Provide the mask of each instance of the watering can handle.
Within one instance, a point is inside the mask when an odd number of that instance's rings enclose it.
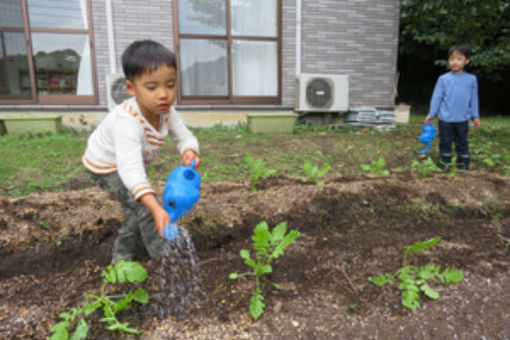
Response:
[[[426,124],[424,125],[430,125],[434,124],[430,121],[428,121],[424,123]]]
[[[192,160],[191,165],[190,163],[190,167],[193,169],[196,169],[196,160]]]

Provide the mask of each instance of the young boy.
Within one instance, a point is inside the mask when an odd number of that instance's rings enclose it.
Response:
[[[468,140],[469,120],[473,119],[475,128],[480,125],[477,76],[463,71],[464,67],[469,63],[471,51],[470,47],[466,45],[453,45],[448,52],[448,61],[450,72],[444,74],[439,77],[435,86],[430,105],[430,110],[424,122],[430,122],[437,114],[439,121],[439,139],[440,167],[446,170],[452,159],[452,140],[455,144],[457,159],[457,169],[468,170],[470,159]]]
[[[139,253],[139,247],[142,242],[152,259],[163,256],[163,246],[165,241],[162,237],[162,229],[171,222],[169,216],[158,201],[147,177],[147,166],[156,157],[168,133],[175,144],[184,165],[189,166],[193,160],[200,163],[198,142],[194,135],[187,129],[178,113],[173,107],[177,87],[176,80],[176,61],[173,53],[159,43],[149,40],[134,41],[122,54],[122,65],[126,80],[126,90],[132,97],[118,106],[106,116],[90,136],[82,162],[98,185],[112,194],[119,200],[123,208],[124,222],[114,243],[112,254],[112,264],[124,260],[134,260]]]

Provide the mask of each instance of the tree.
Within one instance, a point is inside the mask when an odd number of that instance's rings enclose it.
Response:
[[[401,0],[401,26],[399,56],[405,58],[411,57],[418,59],[433,60],[436,65],[446,65],[446,52],[452,44],[465,43],[471,45],[473,53],[470,68],[479,76],[498,82],[505,81],[510,72],[510,4],[508,0]]]

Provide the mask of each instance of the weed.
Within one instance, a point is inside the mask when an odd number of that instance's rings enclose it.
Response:
[[[422,177],[426,177],[430,174],[434,172],[441,172],[441,170],[429,156],[425,160],[421,162],[417,160],[413,160],[412,162],[412,166],[417,172],[421,174]]]
[[[51,229],[51,227],[48,223],[43,220],[41,220],[40,222],[39,220],[39,225],[42,229],[47,230]]]
[[[308,178],[309,181],[317,185],[324,185],[324,182],[320,181],[319,178],[325,175],[331,168],[331,166],[327,164],[324,167],[320,168],[314,165],[310,162],[309,161],[305,161],[303,165],[303,168],[305,173]]]
[[[231,273],[228,279],[236,279],[246,276],[255,276],[255,289],[253,290],[249,308],[251,317],[256,320],[264,313],[265,306],[261,282],[263,280],[273,285],[275,288],[280,289],[280,286],[268,280],[267,275],[271,274],[273,270],[271,264],[272,261],[283,255],[285,247],[293,243],[300,234],[298,230],[290,230],[286,235],[286,230],[287,226],[286,222],[279,223],[270,231],[267,223],[265,221],[258,224],[255,228],[252,238],[253,242],[254,258],[252,258],[249,250],[243,248],[240,252],[240,256],[246,265],[252,268],[252,271],[243,273]]]
[[[387,273],[377,276],[371,276],[367,279],[372,283],[378,286],[383,286],[387,284],[393,284],[397,277],[400,282],[398,287],[402,292],[401,304],[405,307],[414,310],[420,306],[419,299],[421,292],[430,298],[435,300],[440,297],[439,293],[430,286],[426,281],[437,278],[443,283],[448,284],[462,281],[464,277],[463,270],[445,268],[441,273],[440,270],[440,265],[429,265],[418,267],[407,263],[407,256],[414,253],[422,252],[436,245],[442,238],[438,236],[423,242],[417,242],[405,249],[402,267],[395,273]]]
[[[109,331],[119,331],[131,334],[141,334],[139,330],[130,327],[128,322],[121,323],[116,317],[117,312],[130,308],[130,302],[135,301],[144,304],[148,302],[149,296],[147,292],[142,288],[138,288],[135,292],[131,291],[117,295],[106,296],[106,287],[110,284],[120,284],[128,282],[143,282],[147,277],[147,271],[137,262],[125,261],[121,261],[114,266],[109,265],[102,273],[104,277],[99,296],[91,294],[87,295],[84,302],[80,308],[72,308],[70,312],[59,313],[59,317],[64,320],[54,325],[51,329],[52,335],[49,340],[65,340],[69,339],[73,340],[86,339],[89,327],[85,319],[87,317],[95,311],[99,309],[103,309],[104,317],[100,321],[105,322]],[[74,328],[74,332],[69,337],[69,331]]]
[[[245,154],[245,162],[249,169],[249,175],[250,187],[251,191],[255,192],[260,184],[261,180],[269,177],[274,175],[277,171],[274,169],[269,169],[265,168],[262,160],[253,158],[251,154]]]
[[[386,162],[385,157],[381,155],[377,160],[378,161],[373,161],[369,164],[361,164],[361,170],[369,172],[374,175],[388,175],[390,174],[389,170],[385,169],[386,167]]]

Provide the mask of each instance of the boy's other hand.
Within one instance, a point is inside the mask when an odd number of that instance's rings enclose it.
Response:
[[[481,124],[480,119],[474,119],[473,122],[474,122],[473,126],[474,128],[478,128]]]
[[[199,156],[193,150],[189,149],[186,149],[181,156],[181,160],[184,165],[186,166],[190,166],[192,161],[195,160],[196,162],[196,166],[194,167],[198,168],[200,164],[201,160]]]

